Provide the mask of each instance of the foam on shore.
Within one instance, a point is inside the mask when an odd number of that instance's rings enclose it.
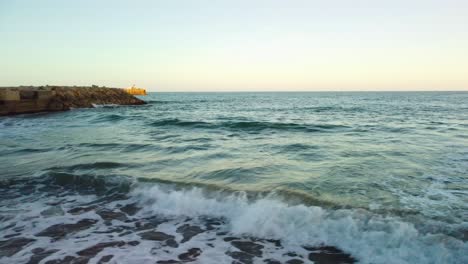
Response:
[[[331,210],[315,206],[291,205],[274,195],[252,199],[242,192],[227,194],[223,192],[207,192],[200,188],[178,188],[163,184],[138,183],[134,189],[129,192],[101,195],[77,193],[71,188],[57,189],[37,184],[28,195],[24,195],[26,185],[7,188],[0,203],[4,238],[1,243],[22,237],[25,244],[16,254],[0,258],[0,263],[23,263],[45,251],[51,253],[43,258],[43,262],[73,258],[77,261],[85,259],[91,264],[111,256],[111,263],[165,263],[171,260],[180,261],[187,257],[194,263],[230,263],[234,260],[244,263],[263,263],[268,260],[284,262],[294,259],[310,262],[320,248],[334,248],[342,256],[352,255],[347,260],[355,259],[361,263],[467,263],[468,243],[443,234],[424,233],[417,230],[414,225],[395,217],[380,216],[364,210],[354,209]],[[65,234],[53,229],[54,225],[71,230]]]

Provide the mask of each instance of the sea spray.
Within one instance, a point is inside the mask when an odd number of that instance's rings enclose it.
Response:
[[[186,190],[178,190],[168,189],[157,185],[152,187],[138,188],[134,192],[146,212],[163,215],[197,217],[203,216],[220,217],[226,219],[229,232],[239,236],[249,236],[270,239],[280,239],[290,246],[310,245],[308,246],[329,245],[336,246],[356,256],[363,263],[462,263],[468,260],[465,253],[468,249],[468,243],[442,234],[421,233],[411,223],[405,222],[397,217],[383,217],[362,209],[354,210],[326,210],[317,206],[289,205],[283,201],[269,197],[261,198],[257,200],[249,200],[244,192],[229,195],[217,196],[212,193],[207,197],[204,191],[199,188],[193,188]]]

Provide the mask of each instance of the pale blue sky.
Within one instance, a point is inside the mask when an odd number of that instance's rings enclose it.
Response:
[[[0,86],[60,84],[67,85],[101,85],[123,87],[133,84],[156,91],[308,90],[468,90],[468,0],[395,0],[391,1],[361,0],[300,1],[296,0],[244,1],[175,0],[159,1],[106,1],[102,0],[68,1],[0,0]]]

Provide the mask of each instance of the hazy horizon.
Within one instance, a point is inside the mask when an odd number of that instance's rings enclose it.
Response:
[[[0,86],[37,85],[95,85],[113,87],[127,87],[133,84],[151,91],[180,92],[347,91],[468,91],[468,2],[454,0],[444,1],[376,1],[365,0],[352,2],[343,0],[321,1],[199,1],[92,1],[68,2],[54,0],[40,1],[25,0],[0,2],[0,50],[2,59],[0,63]]]

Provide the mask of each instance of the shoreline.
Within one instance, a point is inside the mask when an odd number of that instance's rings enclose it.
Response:
[[[104,191],[91,190],[74,182],[64,182],[59,179],[43,182],[44,179],[25,181],[18,180],[8,183],[0,184],[1,197],[15,207],[5,207],[3,218],[5,222],[4,236],[0,243],[0,259],[13,262],[44,263],[113,263],[118,259],[143,263],[247,263],[307,263],[311,261],[324,264],[355,263],[357,258],[336,246],[316,243],[302,245],[289,243],[278,238],[260,236],[246,232],[236,232],[230,228],[234,224],[228,216],[193,213],[189,211],[179,214],[169,213],[164,210],[153,211],[146,201],[141,201],[139,191],[145,191],[149,189],[125,190],[109,188],[107,183]],[[172,190],[156,189],[153,194],[165,196],[170,202]],[[23,210],[23,215],[14,214],[15,210]],[[19,198],[14,197],[19,193],[23,193]],[[67,246],[74,244],[73,249]],[[157,189],[163,186],[155,185]],[[28,203],[37,205],[31,207]],[[28,219],[34,219],[33,224]]]
[[[262,263],[283,263],[296,264],[313,262],[319,264],[384,263],[417,263],[458,263],[455,259],[463,259],[464,242],[450,237],[435,234],[418,232],[413,225],[394,218],[373,216],[357,211],[343,210],[333,211],[314,206],[292,205],[278,199],[262,198],[251,200],[240,194],[212,197],[199,188],[180,188],[163,184],[129,184],[84,176],[78,177],[65,173],[51,173],[40,177],[0,182],[0,197],[2,201],[3,238],[0,242],[0,259],[11,262],[32,263],[99,263],[121,261],[125,263],[235,263],[239,264]],[[432,253],[420,254],[428,242],[432,248]],[[444,256],[439,253],[449,250],[450,254]],[[402,255],[401,247],[406,249]]]

